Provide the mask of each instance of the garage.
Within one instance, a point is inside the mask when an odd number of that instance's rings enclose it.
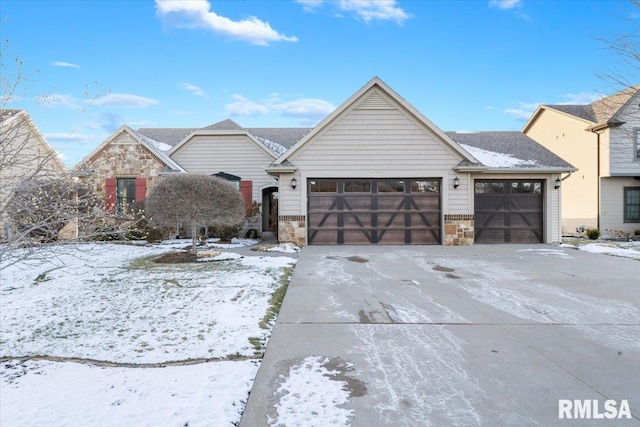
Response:
[[[539,243],[544,242],[543,228],[544,224],[544,182],[540,180],[476,180],[474,184],[475,219],[475,243]]]
[[[316,245],[355,244],[427,244],[436,245],[441,244],[441,179],[412,179],[307,179],[308,223],[308,243]]]

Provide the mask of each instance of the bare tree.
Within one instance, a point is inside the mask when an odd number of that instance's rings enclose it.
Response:
[[[187,222],[191,226],[192,240],[192,253],[197,254],[197,232],[199,226],[231,226],[240,224],[245,216],[245,206],[241,194],[234,185],[223,179],[204,175],[190,174],[179,174],[165,177],[149,191],[145,204],[145,211],[151,223],[164,226],[172,226],[181,221]]]

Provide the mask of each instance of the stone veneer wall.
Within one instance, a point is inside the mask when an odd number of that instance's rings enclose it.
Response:
[[[304,215],[285,215],[278,217],[278,240],[282,243],[292,243],[298,246],[302,246],[306,245],[306,220]]]
[[[462,215],[458,214],[445,214],[444,218],[445,224],[445,238],[444,242],[445,246],[469,246],[474,244],[474,214],[466,214]]]
[[[91,188],[98,197],[105,198],[105,178],[146,178],[146,185],[147,191],[156,184],[165,165],[153,154],[128,134],[122,133],[103,149],[85,163],[76,167],[80,171],[84,169],[91,170],[90,175],[82,177],[82,181],[89,184]]]

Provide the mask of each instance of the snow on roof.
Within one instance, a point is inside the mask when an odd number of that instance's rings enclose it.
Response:
[[[517,158],[510,154],[494,152],[465,144],[459,144],[485,166],[500,168],[506,168],[525,165],[533,167],[539,167],[540,165],[536,160],[525,160]]]
[[[279,157],[287,151],[287,148],[282,145],[278,143],[258,136],[254,135],[257,139],[271,151]]]

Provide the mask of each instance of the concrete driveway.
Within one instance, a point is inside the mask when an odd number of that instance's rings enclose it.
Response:
[[[471,247],[423,247],[355,246],[307,247],[303,249],[241,422],[246,427],[273,425],[429,426],[510,425],[640,425],[640,261],[581,252],[574,249],[543,245],[479,245]],[[564,408],[563,416],[591,416],[576,422],[559,418],[559,406]],[[605,409],[606,400],[615,400],[615,407]],[[632,418],[626,418],[625,400]],[[619,419],[607,419],[603,416],[623,416]]]

